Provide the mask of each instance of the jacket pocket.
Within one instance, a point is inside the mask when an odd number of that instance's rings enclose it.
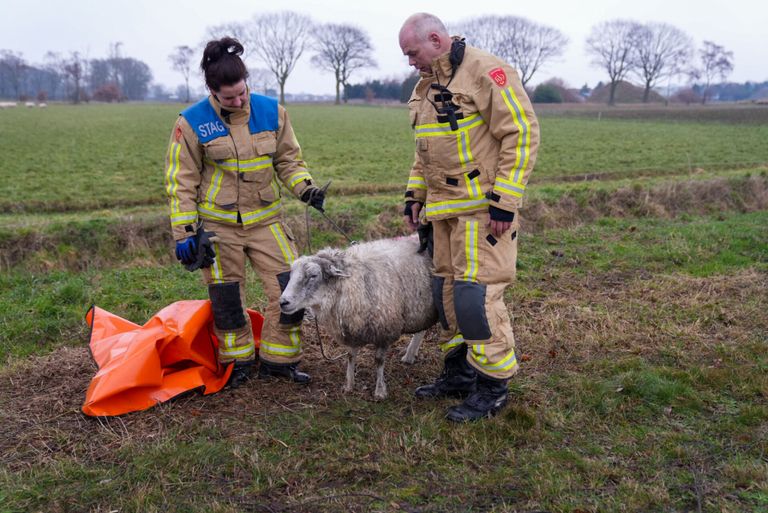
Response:
[[[277,150],[277,144],[275,132],[260,132],[252,136],[252,141],[255,153],[255,157],[241,162],[241,178],[242,182],[255,183],[260,187],[272,180],[273,174],[273,157]]]

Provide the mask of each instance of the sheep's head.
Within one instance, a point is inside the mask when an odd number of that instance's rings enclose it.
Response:
[[[290,279],[285,289],[280,296],[280,310],[286,314],[292,314],[304,308],[316,306],[320,303],[323,292],[332,280],[348,276],[344,271],[343,260],[340,252],[324,250],[316,255],[300,257],[291,265]]]

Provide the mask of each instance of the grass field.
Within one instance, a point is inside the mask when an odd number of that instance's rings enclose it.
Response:
[[[199,277],[183,270],[173,259],[161,184],[165,146],[179,106],[89,105],[0,111],[0,286],[0,513],[37,511],[204,512],[406,511],[411,512],[768,512],[768,145],[768,109],[755,107],[711,108],[541,108],[543,146],[523,211],[517,280],[505,296],[512,314],[522,371],[511,382],[512,403],[499,417],[477,425],[451,426],[441,417],[452,401],[422,402],[412,396],[413,388],[434,378],[441,366],[431,332],[414,367],[401,364],[395,347],[386,366],[391,399],[372,402],[373,361],[369,353],[361,356],[357,391],[343,396],[344,364],[323,361],[315,334],[307,328],[304,366],[315,378],[308,388],[254,381],[243,388],[204,397],[192,394],[144,412],[108,419],[89,419],[78,412],[95,367],[88,352],[84,313],[92,303],[138,323],[177,299],[207,297]],[[398,205],[414,148],[404,109],[395,107],[290,106],[289,110],[306,158],[318,181],[333,179],[328,213],[357,239],[402,235]],[[314,216],[312,246],[345,244],[343,238]],[[301,205],[290,201],[286,213],[302,248],[306,243]],[[258,309],[265,305],[261,287],[251,276],[247,301]]]

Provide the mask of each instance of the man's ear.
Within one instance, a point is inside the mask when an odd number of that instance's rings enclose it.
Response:
[[[435,49],[440,48],[441,43],[440,36],[435,32],[433,32],[429,34],[428,38],[429,40],[432,44]]]

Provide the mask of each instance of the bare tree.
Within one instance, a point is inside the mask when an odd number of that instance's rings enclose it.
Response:
[[[87,59],[82,58],[79,52],[76,51],[71,53],[70,58],[65,61],[63,69],[65,73],[71,81],[74,89],[72,99],[73,103],[78,104],[84,96],[84,92],[82,89],[82,84],[86,75]]]
[[[308,17],[291,11],[282,11],[284,12],[257,15],[249,26],[249,34],[256,52],[274,75],[280,90],[280,103],[285,105],[285,85],[287,80],[308,44],[313,21]]]
[[[0,50],[0,74],[11,87],[15,99],[20,99],[25,81],[27,71],[29,67],[21,54],[10,50]]]
[[[693,70],[691,74],[694,78],[703,79],[704,85],[701,97],[701,103],[704,105],[709,98],[711,84],[718,76],[721,81],[729,74],[733,71],[733,52],[725,50],[725,48],[710,41],[704,41],[703,47],[699,52],[702,68],[697,70]]]
[[[507,61],[519,71],[521,80],[524,86],[528,83],[536,72],[548,62],[562,55],[568,42],[567,37],[557,29],[521,17],[511,16],[483,16],[465,21],[457,26],[458,32],[466,36],[470,44],[487,51]]]
[[[372,56],[372,47],[369,37],[365,31],[357,27],[346,24],[323,24],[314,28],[313,35],[315,40],[314,49],[317,53],[311,58],[312,64],[322,69],[334,73],[336,89],[335,105],[340,105],[341,87],[348,85],[350,76],[355,70],[367,67],[375,67],[376,63]],[[345,94],[344,100],[346,104],[347,99]]]
[[[634,70],[644,84],[643,102],[648,103],[650,92],[659,79],[673,76],[681,73],[683,68],[690,60],[693,46],[691,38],[681,30],[671,25],[663,23],[649,23],[638,27],[636,40]]]
[[[246,55],[249,48],[253,42],[250,36],[248,28],[245,24],[236,22],[231,22],[215,26],[208,27],[206,31],[206,39],[200,44],[201,50],[204,49],[208,41],[218,39],[227,36],[238,40],[244,46]]]
[[[618,19],[600,23],[592,28],[590,35],[586,40],[587,53],[593,57],[592,64],[603,69],[607,72],[610,79],[610,91],[608,105],[615,105],[615,93],[618,83],[623,80],[633,68],[633,56],[637,43],[637,37],[639,29],[639,24],[629,20]]]
[[[185,82],[185,96],[184,102],[189,104],[190,98],[189,80],[192,69],[192,59],[194,50],[188,46],[183,45],[176,47],[174,52],[168,56],[174,70],[181,73]]]

